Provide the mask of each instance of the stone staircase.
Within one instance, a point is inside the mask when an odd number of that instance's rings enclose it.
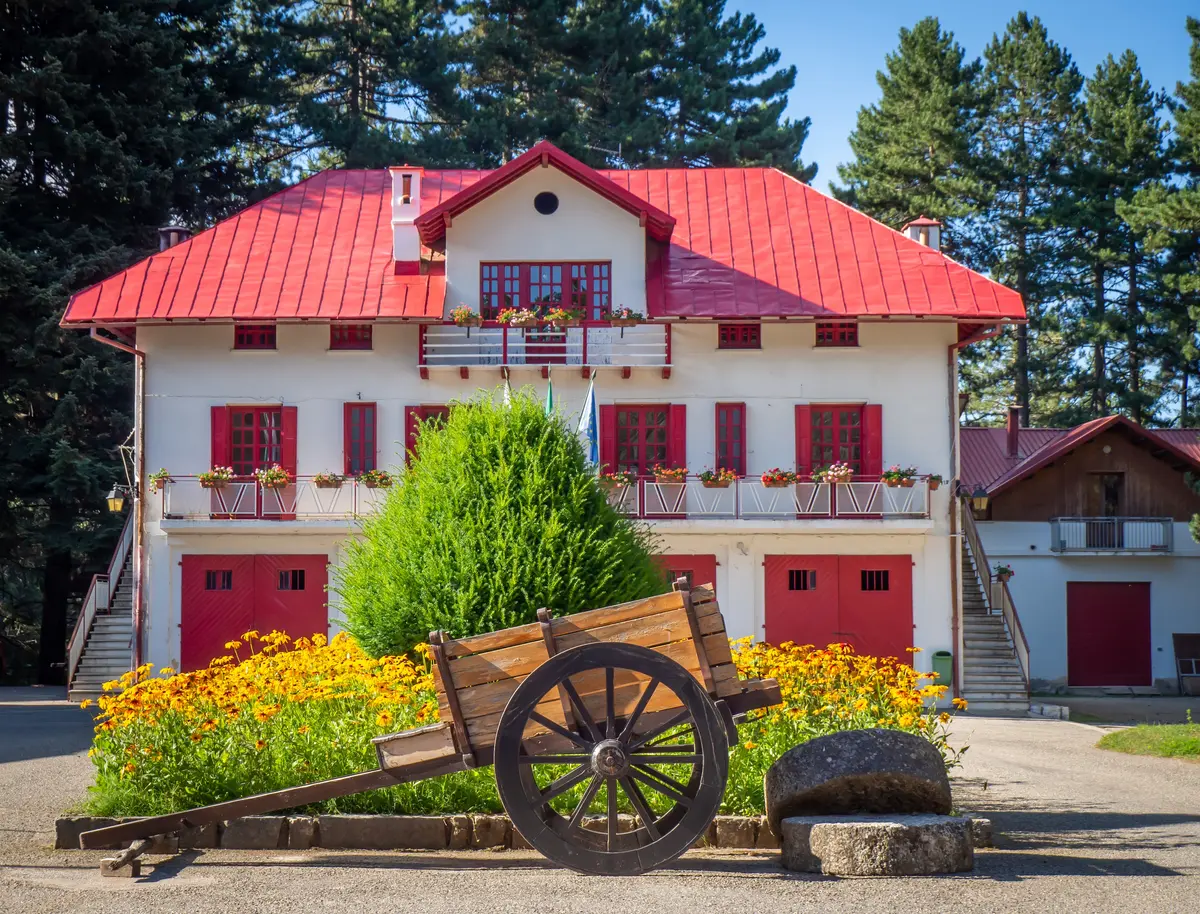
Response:
[[[1025,715],[1029,708],[1029,695],[1010,633],[1001,613],[989,614],[980,576],[968,548],[963,548],[962,555],[963,636],[964,649],[962,695],[969,703],[969,710],[981,713]]]
[[[94,699],[103,694],[102,683],[116,679],[130,670],[132,661],[132,551],[121,570],[107,613],[97,614],[86,640],[82,656],[69,688],[68,696],[70,701],[80,701],[90,698]]]

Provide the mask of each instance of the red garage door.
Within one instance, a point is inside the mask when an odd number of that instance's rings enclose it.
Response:
[[[842,556],[826,555],[808,556],[780,555],[765,557],[766,641],[777,644],[787,641],[820,645],[849,641],[859,653],[910,659],[906,649],[912,645],[912,556]]]
[[[237,639],[247,630],[257,630],[264,634],[272,630],[284,631],[294,638],[329,631],[326,592],[328,556],[319,555],[184,555],[182,560],[181,669],[187,671],[205,667],[216,657],[226,654],[225,643]]]
[[[1150,582],[1067,582],[1067,638],[1068,684],[1072,686],[1147,686],[1152,684]]]
[[[681,576],[686,578],[692,586],[712,584],[715,592],[716,570],[716,555],[694,554],[671,554],[655,556],[657,561],[663,569],[668,585],[672,585]]]

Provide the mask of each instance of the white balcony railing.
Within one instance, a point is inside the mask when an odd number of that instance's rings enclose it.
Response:
[[[423,375],[436,368],[577,366],[631,368],[637,367],[670,368],[670,325],[646,323],[625,327],[614,327],[605,322],[558,329],[550,327],[512,327],[490,323],[479,328],[447,324],[423,325],[420,329],[419,366]]]
[[[347,479],[337,488],[323,488],[316,485],[310,477],[298,477],[293,484],[281,489],[265,489],[254,480],[234,480],[219,488],[204,488],[196,476],[176,476],[162,488],[162,514],[165,519],[257,519],[282,520],[305,519],[349,519],[374,512],[387,496],[388,488],[372,488],[355,479]]]
[[[1058,553],[1081,552],[1107,552],[1168,553],[1173,551],[1173,519],[1166,517],[1060,517],[1051,519],[1051,550]]]

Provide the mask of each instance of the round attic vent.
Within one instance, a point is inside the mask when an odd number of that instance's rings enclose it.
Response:
[[[536,195],[534,199],[534,205],[537,212],[543,215],[549,215],[554,213],[558,209],[559,203],[557,195],[551,192],[541,192]]]

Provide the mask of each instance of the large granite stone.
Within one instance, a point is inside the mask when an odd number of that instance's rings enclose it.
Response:
[[[946,815],[951,811],[951,792],[944,762],[938,750],[926,739],[898,730],[871,729],[839,732],[812,740],[787,751],[768,771],[764,779],[767,823],[778,836],[781,822],[785,817],[836,815],[865,813],[898,814],[928,813]]]
[[[792,871],[844,876],[914,876],[970,871],[974,866],[974,857],[969,820],[961,818],[932,815],[895,816],[862,815],[819,817],[787,817],[782,822],[782,865]]]

